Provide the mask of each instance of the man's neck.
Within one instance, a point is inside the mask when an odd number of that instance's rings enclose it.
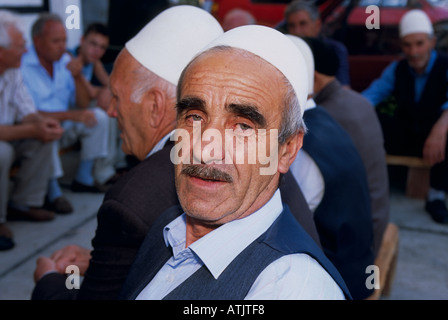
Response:
[[[38,58],[40,63],[49,74],[52,78],[53,76],[53,70],[54,72],[53,62],[48,61],[42,58],[38,55]]]

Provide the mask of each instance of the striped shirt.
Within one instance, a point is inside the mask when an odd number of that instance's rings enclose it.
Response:
[[[24,83],[20,69],[7,69],[0,77],[0,125],[11,125],[21,121],[24,117],[37,111],[34,103]]]

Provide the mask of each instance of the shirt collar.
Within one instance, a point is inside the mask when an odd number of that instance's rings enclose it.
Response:
[[[278,217],[283,210],[280,192],[278,189],[272,198],[260,209],[245,218],[229,222],[214,230],[190,245],[189,249],[195,253],[213,275],[216,280],[230,263],[248,246],[266,231]],[[185,213],[166,226],[163,233],[164,239],[167,246],[172,246],[174,255],[185,248],[179,246],[185,246],[186,228]],[[175,232],[179,232],[177,237]]]
[[[311,109],[315,108],[316,106],[315,100],[313,98],[309,98],[306,103],[305,105],[304,112]]]
[[[174,130],[172,131],[161,139],[154,147],[149,153],[146,158],[148,158],[154,154],[155,153],[161,150],[165,145],[168,140],[172,136],[175,131]]]
[[[31,65],[40,65],[40,62],[35,49],[33,45],[32,45],[30,46],[29,47],[27,53],[24,54],[22,59],[24,64]]]

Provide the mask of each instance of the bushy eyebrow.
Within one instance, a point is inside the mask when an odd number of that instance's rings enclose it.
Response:
[[[176,107],[177,115],[178,117],[184,113],[192,109],[201,111],[205,112],[205,107],[206,103],[202,99],[193,97],[185,97],[177,102]]]
[[[227,106],[226,105],[226,109],[236,115],[247,119],[253,122],[259,126],[261,127],[265,127],[266,125],[266,121],[265,117],[261,114],[256,106],[244,104],[231,104]]]
[[[241,104],[233,103],[226,106],[227,111],[232,113],[237,116],[245,118],[253,122],[261,127],[266,127],[266,120],[264,116],[260,113],[257,107],[252,105],[246,104]],[[177,117],[190,110],[198,110],[206,113],[206,105],[205,101],[199,98],[195,97],[186,97],[180,100],[176,105]]]

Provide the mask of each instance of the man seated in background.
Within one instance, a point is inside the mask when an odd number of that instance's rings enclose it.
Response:
[[[96,160],[107,156],[107,148],[109,124],[107,114],[99,108],[87,109],[91,100],[88,94],[87,83],[81,72],[82,66],[79,60],[73,59],[66,52],[66,29],[59,16],[47,13],[40,16],[33,25],[32,30],[33,45],[23,57],[21,69],[25,83],[32,96],[38,110],[43,114],[51,117],[61,122],[64,129],[64,134],[53,149],[55,165],[52,179],[48,187],[47,207],[59,213],[68,213],[73,211],[72,206],[63,195],[57,179],[63,175],[59,154],[59,149],[69,146],[80,140],[81,144],[81,160],[71,187],[73,192],[104,192],[104,188],[94,180],[93,169]]]
[[[88,25],[81,39],[80,45],[71,52],[82,65],[82,73],[87,81],[87,87],[91,101],[91,106],[101,108],[106,112],[110,104],[111,98],[109,87],[109,75],[102,61],[102,59],[109,46],[109,31],[106,25],[99,23],[93,23]],[[126,167],[125,157],[120,148],[121,144],[117,121],[113,118],[109,118],[108,156],[106,158],[96,159],[93,171],[95,180],[100,184],[109,184],[115,182],[119,176],[116,172],[116,168],[122,167]]]
[[[401,46],[405,58],[392,62],[383,72],[380,78],[376,79],[362,94],[375,106],[391,95],[397,100],[397,108],[390,123],[382,122],[385,141],[385,147],[388,154],[414,156],[421,157],[431,166],[430,175],[430,188],[427,195],[425,208],[435,222],[448,224],[448,211],[446,205],[446,193],[448,189],[448,159],[447,155],[448,113],[448,56],[435,50],[436,39],[433,26],[430,19],[424,11],[417,9],[408,12],[402,17],[399,27]]]
[[[19,69],[22,55],[26,52],[25,41],[21,32],[18,17],[7,11],[0,11],[0,250],[8,250],[14,247],[13,234],[10,228],[6,224],[7,219],[12,220],[46,221],[54,219],[54,212],[42,209],[47,188],[52,172],[52,142],[60,138],[63,132],[58,122],[50,118],[46,118],[38,114],[32,99],[25,86]],[[10,169],[17,160],[20,165],[19,169],[14,178],[14,183],[10,197]]]

